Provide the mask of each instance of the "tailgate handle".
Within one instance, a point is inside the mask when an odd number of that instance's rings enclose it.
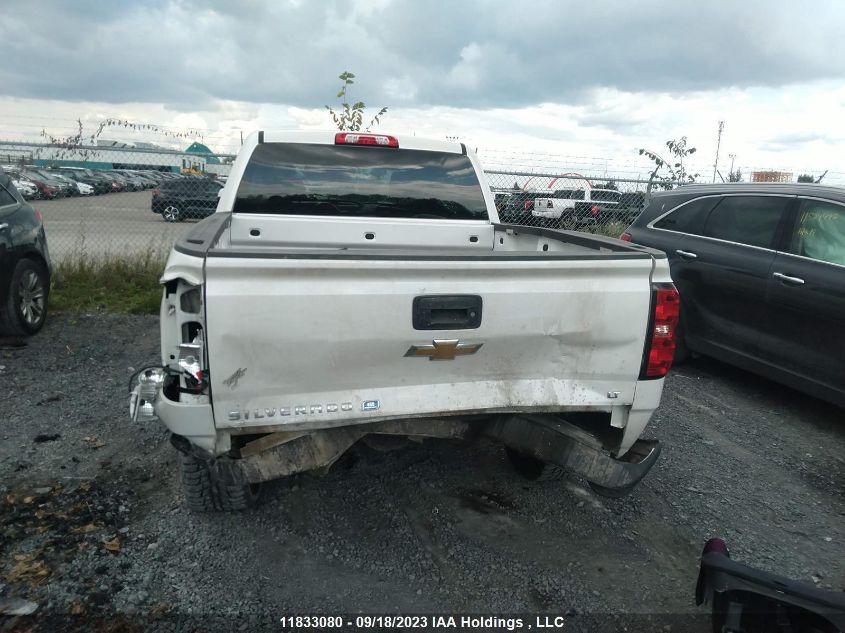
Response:
[[[438,295],[434,296],[419,296],[414,298],[413,305],[413,327],[417,330],[447,330],[474,329],[480,327],[482,315],[482,297],[477,295]]]

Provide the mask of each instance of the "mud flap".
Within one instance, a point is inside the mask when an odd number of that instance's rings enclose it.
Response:
[[[595,436],[561,418],[542,416],[512,416],[498,421],[487,428],[485,434],[520,452],[530,455],[544,462],[555,464],[584,477],[593,484],[611,490],[626,490],[636,486],[655,464],[661,452],[661,446],[657,440],[637,440],[622,460],[613,458]]]

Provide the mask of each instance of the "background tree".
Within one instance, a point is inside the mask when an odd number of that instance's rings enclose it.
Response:
[[[728,182],[742,182],[742,175],[741,171],[738,167],[735,171],[729,173]]]
[[[687,146],[687,137],[683,136],[679,139],[667,141],[665,144],[670,154],[673,158],[669,161],[651,150],[639,148],[639,154],[644,155],[654,162],[655,166],[650,175],[647,190],[649,193],[654,185],[666,189],[671,189],[678,184],[694,183],[699,174],[689,174],[684,166],[684,159],[696,152],[696,148]]]
[[[617,191],[619,190],[617,185],[614,180],[608,180],[607,182],[602,185],[596,188],[602,189],[605,189]]]
[[[331,116],[336,127],[342,131],[357,131],[361,130],[366,105],[363,101],[349,102],[349,88],[354,82],[355,74],[345,70],[339,77],[343,83],[336,97],[341,100],[340,105],[337,111],[328,105],[325,106]],[[372,126],[379,123],[381,118],[387,111],[388,107],[382,107],[363,130],[369,131]]]
[[[797,182],[800,183],[814,183],[815,179],[812,175],[808,174],[802,174],[798,176]]]

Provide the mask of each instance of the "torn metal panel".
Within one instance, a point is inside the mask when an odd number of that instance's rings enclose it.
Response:
[[[237,460],[218,460],[225,470],[231,470],[233,476],[255,483],[330,466],[358,440],[368,434],[395,435],[410,435],[445,438],[466,439],[473,435],[472,424],[460,420],[404,420],[323,430],[310,433],[288,434],[272,434],[246,445],[247,455]],[[265,443],[264,449],[260,450],[261,442]]]
[[[322,430],[297,436],[273,434],[255,442],[266,441],[264,445],[252,443],[253,447],[243,459],[217,459],[218,467],[234,478],[256,483],[329,466],[361,438],[369,434],[448,438],[469,440],[483,435],[521,452],[580,474],[593,483],[609,489],[623,489],[634,485],[650,470],[660,453],[658,442],[639,440],[624,461],[612,458],[598,437],[563,419],[544,416],[503,416],[474,422],[453,418],[430,420],[400,420]]]
[[[244,445],[240,450],[241,457],[244,458],[252,456],[284,443],[292,441],[308,434],[303,431],[282,431],[263,436]]]
[[[653,466],[660,454],[660,446],[657,441],[639,440],[632,449],[626,461],[612,458],[603,447],[599,439],[580,428],[562,419],[552,420],[545,417],[512,416],[498,421],[485,430],[485,434],[518,451],[531,455],[544,462],[555,464],[583,476],[590,482],[609,489],[627,489],[638,483]]]

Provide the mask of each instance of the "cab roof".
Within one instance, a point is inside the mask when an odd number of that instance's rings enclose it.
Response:
[[[252,134],[247,138],[255,137],[257,143],[301,143],[335,145],[335,136],[340,132],[336,130],[296,130],[294,131],[265,131]],[[432,139],[410,135],[397,135],[382,131],[372,132],[345,132],[351,134],[390,136],[398,140],[398,149],[409,149],[463,154],[467,153],[465,147],[461,142]]]

